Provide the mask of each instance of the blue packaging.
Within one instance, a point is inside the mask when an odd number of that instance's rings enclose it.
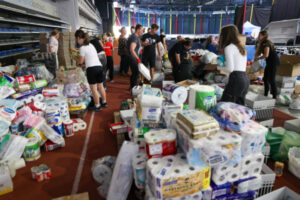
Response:
[[[58,133],[58,134],[63,136],[64,134],[62,122],[57,123],[50,126]]]
[[[232,189],[232,183],[230,183],[228,182],[222,185],[216,185],[212,180],[211,184],[212,192],[212,199],[216,199],[215,198],[230,194]]]
[[[240,194],[236,193],[232,194],[233,195],[228,196],[228,199],[226,200],[254,200],[255,198],[255,193],[257,192],[253,191],[248,191],[248,192]]]

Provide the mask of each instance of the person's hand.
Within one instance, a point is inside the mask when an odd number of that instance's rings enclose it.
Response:
[[[137,64],[141,63],[141,61],[138,57],[138,59],[136,59]]]
[[[158,56],[157,59],[159,61],[163,60],[162,59],[162,56]]]
[[[254,62],[256,62],[260,59],[256,58],[255,57]]]

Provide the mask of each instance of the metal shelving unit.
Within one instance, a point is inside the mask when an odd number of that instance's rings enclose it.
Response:
[[[0,47],[1,46],[16,45],[21,44],[36,43],[40,42],[38,41],[40,40],[29,40],[27,41],[21,41],[17,42],[19,41],[14,42],[0,43]]]
[[[31,49],[33,50],[29,50],[25,51],[12,54],[3,56],[0,56],[0,59],[2,59],[15,56],[23,54],[37,52],[41,50],[37,49]]]
[[[19,31],[21,32],[16,32],[4,31],[0,31],[0,34],[34,34],[45,33],[47,32],[29,32],[31,31],[27,32],[23,32]]]
[[[68,24],[67,22],[57,19],[49,17],[43,16],[38,14],[34,14],[28,13],[19,9],[9,7],[4,5],[0,5],[0,9],[6,10],[7,11],[14,12],[19,14],[26,15],[32,17],[38,18],[51,21],[60,23],[64,24]]]
[[[0,22],[9,22],[18,24],[22,24],[35,26],[44,27],[55,28],[68,29],[68,27],[53,25],[49,25],[45,24],[35,23],[20,21],[8,19],[0,18]]]

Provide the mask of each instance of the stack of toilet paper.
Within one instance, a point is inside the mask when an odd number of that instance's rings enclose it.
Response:
[[[150,128],[144,127],[140,128],[135,128],[134,130],[134,134],[133,139],[134,143],[138,144],[140,150],[144,150],[146,149],[146,145],[145,141],[144,134],[150,130]]]
[[[142,93],[138,96],[137,107],[137,112],[139,119],[144,121],[157,123],[160,120],[161,114],[162,109],[161,108],[163,100],[162,94],[160,89],[154,88],[153,88],[146,86],[147,87],[143,87]]]
[[[215,166],[223,164],[230,165],[234,165],[241,162],[241,143],[242,139],[238,134],[222,131],[214,135],[203,138],[193,139],[186,135],[183,130],[177,127],[178,139],[178,143],[181,149],[185,152],[187,159],[188,163],[193,166]]]
[[[204,137],[215,134],[219,131],[219,125],[217,121],[211,116],[205,112],[204,111],[192,110],[183,110],[183,111],[177,114],[177,122],[176,120],[177,126],[178,126],[188,135],[192,138],[199,138]]]
[[[241,130],[242,142],[242,156],[247,156],[253,154],[259,153],[263,151],[263,149],[265,142],[266,135],[268,131],[268,129],[258,123],[254,121],[251,121],[245,125]]]
[[[184,157],[180,154],[174,156],[168,156],[161,158],[152,158],[147,161],[147,177],[148,185],[157,200],[168,199],[174,198],[179,199],[186,196],[195,195],[202,196],[202,190],[206,190],[210,184],[210,167],[193,167],[188,165]]]
[[[264,155],[260,153],[260,154],[251,155],[246,157],[242,158],[241,162],[234,165],[220,165],[216,167],[213,168],[212,173],[212,180],[216,185],[220,185],[224,184],[228,182],[234,182],[239,180],[240,179],[246,179],[252,177],[259,176],[261,172],[264,159]]]
[[[143,189],[145,188],[146,176],[146,169],[147,155],[144,153],[138,153],[133,159],[132,165],[133,167],[133,172],[135,184],[138,189]]]
[[[173,104],[168,102],[164,102],[162,108],[162,116],[166,124],[167,128],[175,128],[176,122],[177,113],[181,112],[183,108],[183,106],[182,104],[180,105]]]
[[[154,157],[158,157],[175,154],[177,149],[176,144],[176,134],[175,130],[171,129],[160,129],[158,130],[152,130],[144,134],[144,136],[146,144],[146,151],[149,158]]]
[[[228,182],[222,185],[217,185],[212,182],[211,184],[212,190],[212,197],[210,198],[215,199],[216,199],[222,196],[226,195],[230,195],[230,194],[232,190],[232,183],[230,183]]]

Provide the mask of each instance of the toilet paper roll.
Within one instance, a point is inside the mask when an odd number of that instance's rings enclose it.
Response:
[[[217,185],[222,185],[226,183],[227,181],[228,183],[228,179],[226,175],[224,174],[219,175],[221,174],[213,174],[212,178],[213,182]]]
[[[74,123],[73,126],[73,130],[74,132],[78,132],[80,129],[80,128],[78,123]]]
[[[261,175],[257,175],[255,179],[250,180],[248,183],[248,190],[255,191],[261,188],[262,184],[262,179]]]
[[[250,177],[251,173],[251,170],[247,169],[242,169],[240,176],[241,179],[245,179]]]
[[[40,102],[44,100],[44,98],[42,94],[38,94],[34,96],[34,101],[39,101]]]
[[[185,87],[174,84],[167,84],[163,89],[163,94],[165,98],[177,105],[183,104],[186,100],[188,95],[188,92],[186,88]]]
[[[249,156],[245,157],[242,161],[242,168],[245,169],[249,168],[250,164],[251,166],[253,162],[254,164],[255,157],[253,156]]]
[[[228,173],[230,170],[231,169],[230,166],[226,165],[220,165],[218,166],[213,168],[213,174],[219,175],[223,175]]]
[[[241,171],[238,169],[234,170],[232,170],[228,173],[227,178],[228,176],[228,181],[232,183],[238,180],[239,180]]]
[[[96,165],[92,167],[92,172],[94,180],[100,184],[109,183],[110,183],[110,182],[112,175],[112,169],[107,166],[103,164],[99,164],[101,165]]]
[[[142,189],[145,187],[146,179],[146,158],[138,158],[133,160],[133,166],[134,176],[135,184],[137,188]]]
[[[250,166],[251,172],[251,176],[256,176],[260,175],[262,169],[262,165],[253,164]]]
[[[100,196],[105,199],[107,198],[109,188],[109,184],[107,183],[105,184],[104,184],[98,187],[97,190]]]

